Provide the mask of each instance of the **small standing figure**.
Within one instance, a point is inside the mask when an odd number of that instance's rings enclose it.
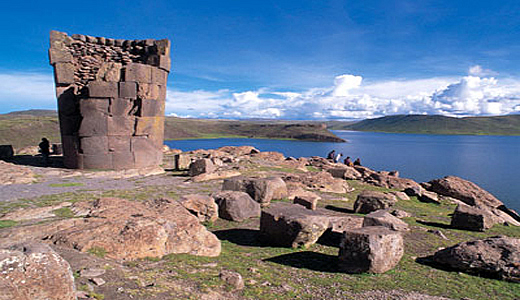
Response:
[[[348,157],[344,160],[344,164],[348,166],[353,166],[353,164],[351,160],[350,156],[346,156]]]
[[[335,154],[335,150],[332,150],[332,151],[328,153],[327,158],[328,159],[332,161],[334,160],[336,155]]]
[[[340,160],[341,156],[343,156],[342,152],[341,154],[340,152],[334,159],[334,163],[338,163]]]
[[[49,160],[50,149],[50,145],[49,141],[45,138],[42,138],[42,140],[39,144],[40,151],[42,155],[42,161],[44,166],[48,166]]]
[[[354,162],[354,166],[361,166],[360,158],[357,158]]]

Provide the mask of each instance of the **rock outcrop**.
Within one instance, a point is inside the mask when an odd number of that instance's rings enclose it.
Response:
[[[263,206],[268,206],[272,199],[282,199],[288,197],[287,187],[284,181],[279,177],[259,178],[248,178],[239,176],[233,178],[225,179],[223,183],[222,190],[242,191],[248,193],[252,198]]]
[[[434,254],[432,258],[434,262],[454,269],[472,274],[487,276],[509,281],[520,282],[520,239],[502,236],[499,236],[460,243],[451,247],[440,250]]]
[[[339,256],[339,269],[348,273],[362,273],[366,272],[373,273],[383,273],[393,268],[398,264],[404,253],[403,239],[400,233],[381,226],[370,226],[357,229],[346,230],[343,235],[340,245]]]
[[[191,213],[197,217],[201,222],[215,222],[218,218],[218,207],[213,198],[209,196],[200,194],[190,194],[181,196],[178,201]]]
[[[293,200],[293,203],[301,205],[307,208],[307,209],[316,210],[318,201],[321,200],[321,197],[314,193],[307,191],[303,191],[296,194]]]
[[[74,283],[74,278],[69,264],[59,255],[46,244],[36,243],[29,243],[15,246],[8,249],[0,249],[0,300],[19,300],[36,299],[59,300],[76,300],[76,293]]]
[[[159,199],[142,202],[132,202],[127,200],[115,198],[102,198],[91,202],[82,202],[74,204],[73,210],[85,212],[85,218],[76,222],[74,226],[57,232],[50,236],[50,240],[56,244],[66,246],[84,252],[101,252],[110,258],[129,260],[147,257],[160,257],[172,253],[185,253],[203,256],[219,256],[221,248],[220,241],[200,223],[198,219],[187,210],[177,201],[168,199]]]
[[[352,190],[348,184],[345,180],[333,177],[330,173],[326,172],[308,172],[310,173],[298,174],[292,174],[283,176],[283,179],[287,182],[293,183],[305,188],[322,192],[339,193],[346,193]]]
[[[384,210],[379,210],[370,213],[364,217],[363,223],[363,227],[372,226],[382,226],[390,229],[396,231],[409,231],[408,224]]]
[[[216,193],[212,195],[218,205],[219,213],[219,217],[225,219],[239,222],[249,218],[260,217],[261,211],[260,204],[252,199],[247,193],[239,191],[222,191]]]

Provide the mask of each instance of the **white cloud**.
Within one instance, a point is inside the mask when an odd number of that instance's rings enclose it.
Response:
[[[470,67],[468,71],[468,75],[473,76],[477,76],[481,77],[488,76],[493,76],[498,75],[498,73],[489,69],[485,69],[481,67],[483,66],[477,65],[473,65],[475,66]]]
[[[56,109],[57,105],[56,103],[54,83],[52,75],[48,74],[34,73],[5,73],[0,75],[0,111],[7,112],[14,110],[19,110],[35,108]]]

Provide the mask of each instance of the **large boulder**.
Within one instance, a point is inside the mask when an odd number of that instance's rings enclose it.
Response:
[[[354,211],[357,213],[368,213],[382,209],[386,209],[394,205],[397,201],[396,197],[393,194],[376,191],[364,190],[358,195],[356,200],[354,204]]]
[[[218,218],[218,206],[215,202],[213,198],[209,196],[200,194],[190,194],[181,196],[178,201],[191,213],[197,217],[201,222],[215,222]]]
[[[215,171],[216,171],[216,167],[212,161],[211,159],[203,158],[204,159],[199,159],[191,163],[189,167],[189,176],[193,177],[202,174],[207,173],[211,173]]]
[[[280,177],[258,178],[248,178],[239,176],[227,179],[224,180],[222,190],[229,190],[247,192],[252,198],[263,206],[268,206],[272,199],[282,199],[288,197],[288,191],[285,183]]]
[[[373,172],[368,174],[370,175],[364,177],[364,181],[371,184],[381,187],[393,189],[404,190],[408,188],[416,188],[421,186],[416,182],[411,179],[405,178],[399,178],[401,177],[390,175],[393,173],[387,172]]]
[[[419,201],[423,202],[428,203],[440,204],[439,198],[437,193],[429,191],[422,191],[422,192],[418,197]]]
[[[218,256],[222,247],[216,236],[201,225],[199,219],[193,215],[176,200],[166,199],[158,199],[141,202],[136,202],[115,198],[102,198],[91,202],[79,202],[74,204],[73,211],[83,211],[86,217],[75,221],[74,225],[51,235],[50,240],[56,244],[66,246],[84,252],[98,252],[105,253],[106,257],[117,259],[130,260],[148,257],[160,257],[172,253],[185,253],[202,256]]]
[[[350,229],[345,231],[340,244],[339,257],[339,269],[348,273],[362,273],[366,272],[373,273],[383,273],[393,268],[398,264],[404,253],[403,239],[400,233],[381,226],[370,226],[356,229]]]
[[[188,170],[190,166],[191,162],[191,159],[189,155],[181,153],[174,155],[174,168],[177,170]]]
[[[344,167],[331,168],[327,170],[334,178],[337,178],[349,180],[356,180],[362,178],[362,174],[353,167],[348,166],[344,166]]]
[[[502,236],[499,236],[476,240],[460,243],[451,247],[440,250],[434,254],[432,258],[435,263],[468,273],[482,275],[515,282],[520,282],[520,239]]]
[[[459,229],[469,230],[476,231],[484,231],[492,227],[496,223],[495,219],[491,213],[485,209],[481,209],[463,204],[459,204],[455,210],[452,216],[451,223],[451,227]]]
[[[0,249],[0,300],[18,300],[37,299],[60,300],[72,300],[76,299],[76,293],[74,283],[74,278],[69,264],[46,244],[36,243],[29,243],[15,246],[9,249]]]
[[[322,192],[337,193],[346,193],[352,190],[348,184],[345,180],[333,177],[330,173],[326,172],[307,172],[309,173],[297,174],[290,174],[283,177],[285,181],[297,184],[304,188],[308,189],[315,190]]]
[[[252,199],[247,193],[239,191],[222,191],[216,193],[212,195],[218,205],[219,213],[219,217],[225,219],[233,221],[242,221],[246,219],[260,216],[261,212],[260,204]]]
[[[273,203],[270,207],[262,211],[260,222],[260,236],[263,242],[271,245],[291,247],[296,248],[302,246],[307,247],[315,243],[320,237],[329,227],[329,218],[317,212],[304,208],[303,206],[285,203]]]
[[[372,226],[382,226],[390,229],[396,231],[409,231],[408,224],[384,210],[379,210],[370,213],[364,217],[363,223],[363,227]]]

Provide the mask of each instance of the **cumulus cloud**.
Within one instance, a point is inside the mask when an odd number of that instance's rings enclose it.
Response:
[[[468,75],[473,76],[481,76],[479,77],[488,76],[494,76],[498,75],[498,73],[489,69],[484,69],[482,66],[478,65],[473,65],[475,66],[471,66],[468,71]]]

